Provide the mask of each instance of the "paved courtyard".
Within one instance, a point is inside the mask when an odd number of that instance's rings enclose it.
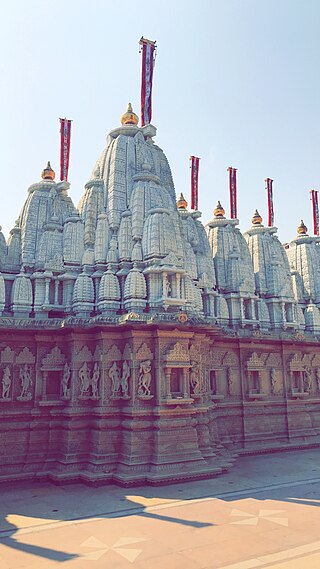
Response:
[[[79,484],[60,487],[45,483],[29,483],[0,488],[0,569],[48,569],[59,567],[65,569],[203,569],[207,568],[246,569],[269,567],[280,569],[320,569],[320,449],[313,449],[239,458],[229,473],[214,479],[156,488],[140,487],[127,489],[111,486],[92,488]]]

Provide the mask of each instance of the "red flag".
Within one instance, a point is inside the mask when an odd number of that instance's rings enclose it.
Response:
[[[274,223],[274,217],[273,196],[273,180],[269,178],[268,177],[265,181],[267,193],[268,207],[268,227],[273,227]]]
[[[60,151],[60,181],[64,180],[67,181],[68,177],[69,161],[70,149],[71,127],[71,120],[64,119],[60,119],[60,132],[61,136]]]
[[[191,164],[191,209],[196,210],[198,209],[198,182],[199,166],[199,162],[200,158],[194,156],[190,156]]]
[[[232,219],[236,219],[237,217],[237,184],[236,175],[237,169],[235,168],[230,167],[228,168],[229,176],[229,181],[230,203],[230,218]]]
[[[144,126],[151,123],[152,113],[152,89],[153,73],[155,57],[156,42],[146,39],[142,37],[139,42],[142,47],[142,72],[141,95],[141,125]]]
[[[312,203],[313,213],[313,217],[314,235],[318,236],[319,234],[319,217],[318,196],[318,191],[314,190],[310,190]]]

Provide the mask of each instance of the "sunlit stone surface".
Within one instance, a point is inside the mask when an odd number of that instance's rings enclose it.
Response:
[[[147,481],[154,484],[164,481],[211,476],[228,470],[239,453],[303,446],[320,442],[320,353],[319,346],[320,263],[318,238],[309,237],[300,225],[298,237],[285,247],[278,241],[275,228],[264,227],[258,211],[252,217],[252,227],[242,236],[236,220],[227,220],[220,202],[205,229],[199,212],[189,212],[182,193],[177,202],[170,166],[164,152],[153,142],[157,131],[151,124],[139,129],[132,108],[126,115],[133,124],[123,124],[108,135],[106,146],[94,167],[78,208],[73,203],[68,182],[57,182],[49,162],[40,181],[33,184],[7,243],[0,232],[0,412],[2,418],[0,440],[0,481],[38,476],[57,480],[114,481],[125,484]]]

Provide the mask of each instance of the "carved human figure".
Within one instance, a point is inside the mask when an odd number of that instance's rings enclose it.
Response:
[[[192,365],[190,373],[190,385],[194,394],[199,394],[201,389],[200,388],[200,373],[199,364],[194,361],[190,363]]]
[[[306,391],[310,393],[312,389],[312,372],[311,368],[307,367],[305,367],[303,374],[303,378],[304,388]]]
[[[233,379],[232,370],[229,366],[227,369],[227,392],[229,396],[232,396],[233,394]]]
[[[10,369],[7,365],[4,371],[2,381],[2,398],[5,399],[9,399],[11,382],[11,374]]]
[[[164,282],[164,292],[166,297],[168,297],[170,295],[171,287],[170,282],[167,276],[166,275]]]
[[[320,368],[318,368],[320,367],[316,368],[316,378],[317,386],[317,390],[320,394]]]
[[[88,393],[90,385],[90,377],[88,365],[85,361],[79,371],[80,387],[80,396],[84,396],[88,395]]]
[[[97,398],[98,398],[99,394],[98,386],[100,374],[99,364],[96,362],[95,362],[93,371],[92,376],[91,382],[92,392],[92,397]]]
[[[63,375],[61,380],[61,384],[62,394],[64,398],[68,398],[68,392],[70,376],[71,375],[70,368],[68,364],[69,363],[65,363],[64,369],[63,371]]]
[[[24,366],[20,368],[19,376],[21,384],[22,389],[20,395],[21,398],[25,398],[31,396],[28,392],[30,386],[32,385],[31,374],[27,364],[24,365]]]
[[[111,380],[111,387],[112,395],[113,397],[119,395],[120,385],[120,376],[118,367],[116,362],[113,362],[112,366],[110,368],[108,373],[109,377]]]
[[[150,360],[146,360],[146,361],[141,362],[139,370],[138,385],[138,396],[150,396],[151,392],[150,393],[151,375],[151,369],[152,365]]]
[[[270,378],[271,394],[275,394],[276,388],[276,371],[273,367],[270,371]]]
[[[127,362],[128,361],[124,361],[122,369],[121,384],[122,397],[128,397],[128,382],[130,375],[130,368]]]

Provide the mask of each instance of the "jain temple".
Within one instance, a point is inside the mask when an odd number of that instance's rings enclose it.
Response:
[[[211,221],[204,227],[198,210],[190,212],[182,194],[177,198],[168,159],[155,142],[156,128],[150,124],[141,127],[130,105],[118,128],[111,131],[86,185],[78,208],[72,203],[68,181],[57,182],[49,162],[40,179],[30,186],[20,214],[7,242],[0,232],[0,481],[47,478],[57,483],[79,480],[89,483],[151,484],[208,477],[225,472],[240,455],[320,445],[320,237],[309,237],[302,221],[292,242],[283,246],[277,238],[275,227],[265,227],[258,212],[253,213],[252,225],[243,235],[238,228],[238,219],[228,219],[219,201]]]

